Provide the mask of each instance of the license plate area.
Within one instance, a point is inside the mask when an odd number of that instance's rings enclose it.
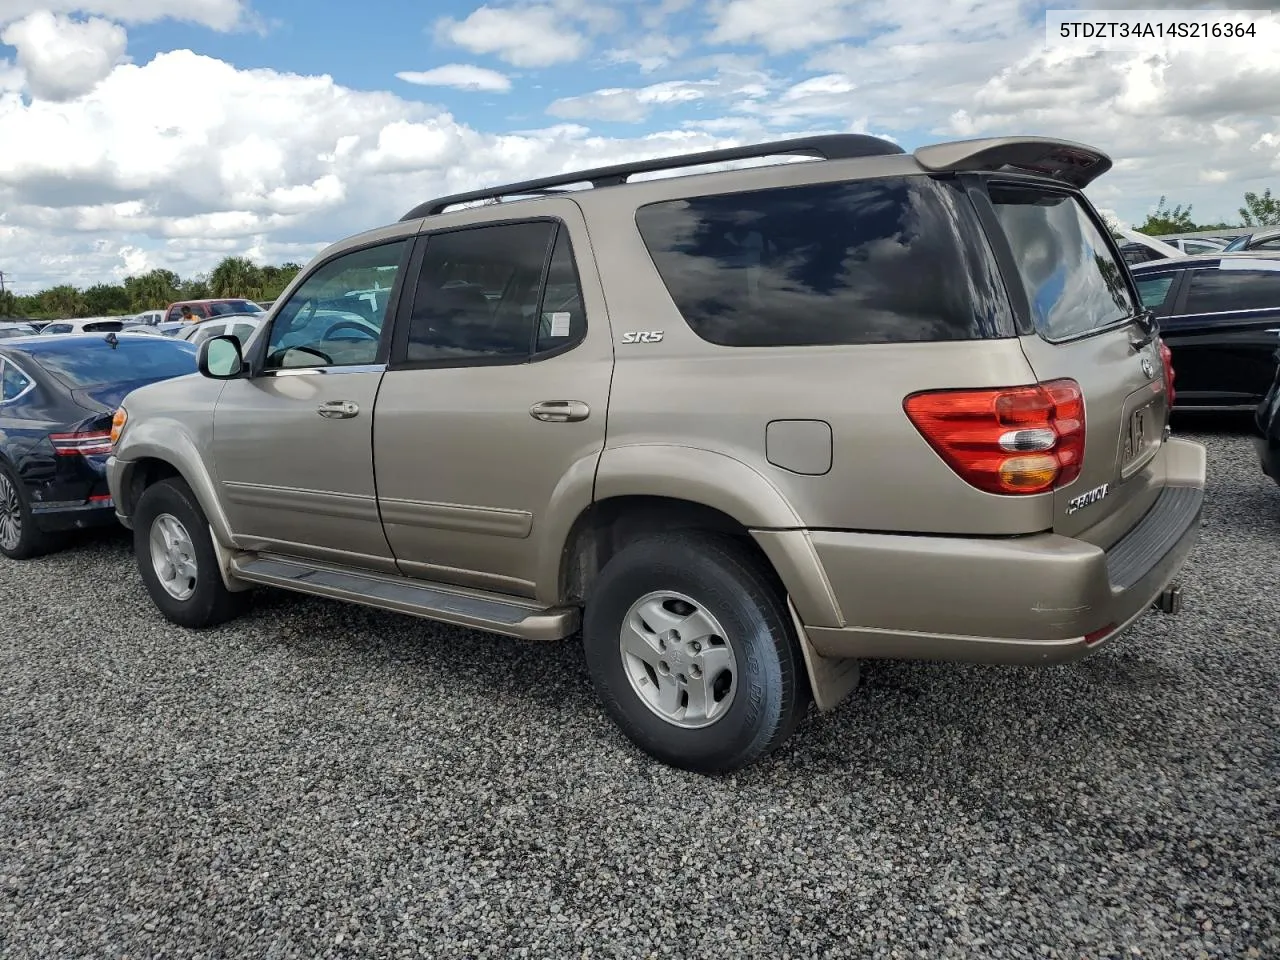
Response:
[[[1123,428],[1121,438],[1121,478],[1126,479],[1144,467],[1155,454],[1161,441],[1161,429],[1154,400],[1144,404],[1131,412]]]

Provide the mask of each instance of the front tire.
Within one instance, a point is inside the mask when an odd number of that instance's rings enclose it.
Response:
[[[170,478],[148,487],[139,499],[134,519],[134,550],[140,574],[155,605],[168,620],[184,627],[200,629],[221,624],[238,616],[247,605],[247,595],[229,591],[223,583],[207,520],[189,486],[181,478]]]
[[[624,548],[607,563],[587,602],[583,630],[587,667],[605,708],[624,733],[645,752],[671,766],[703,773],[728,773],[768,755],[790,736],[808,707],[809,691],[800,651],[781,590],[762,562],[735,539],[716,535],[684,532],[653,535]]]

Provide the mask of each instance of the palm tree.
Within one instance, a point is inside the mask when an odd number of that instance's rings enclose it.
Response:
[[[226,257],[216,266],[210,275],[208,282],[212,295],[216,297],[241,297],[254,300],[262,295],[263,278],[261,269],[251,261],[243,257]]]

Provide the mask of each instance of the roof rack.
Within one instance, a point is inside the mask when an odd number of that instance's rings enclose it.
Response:
[[[443,213],[448,207],[464,203],[487,200],[500,201],[504,196],[558,193],[554,188],[589,182],[595,188],[624,184],[634,174],[781,155],[802,155],[824,160],[831,160],[903,154],[902,148],[888,140],[863,134],[837,134],[796,138],[730,148],[656,158],[573,172],[442,197],[419,204],[400,219],[406,221]]]

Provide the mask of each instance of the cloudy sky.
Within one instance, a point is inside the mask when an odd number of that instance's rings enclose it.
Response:
[[[306,260],[328,241],[397,217],[427,196],[601,163],[816,131],[859,131],[891,137],[908,149],[937,140],[1015,132],[1057,136],[1097,145],[1117,159],[1115,170],[1089,189],[1095,204],[1137,222],[1164,192],[1203,219],[1233,218],[1244,191],[1280,185],[1280,51],[1273,42],[1244,43],[1230,53],[1193,44],[1114,52],[1045,45],[1045,6],[1002,0],[540,0],[82,0],[0,0],[0,266],[20,293],[58,282],[91,283],[163,266],[191,275],[233,252],[268,261]],[[1194,6],[1147,1],[1129,7]]]

